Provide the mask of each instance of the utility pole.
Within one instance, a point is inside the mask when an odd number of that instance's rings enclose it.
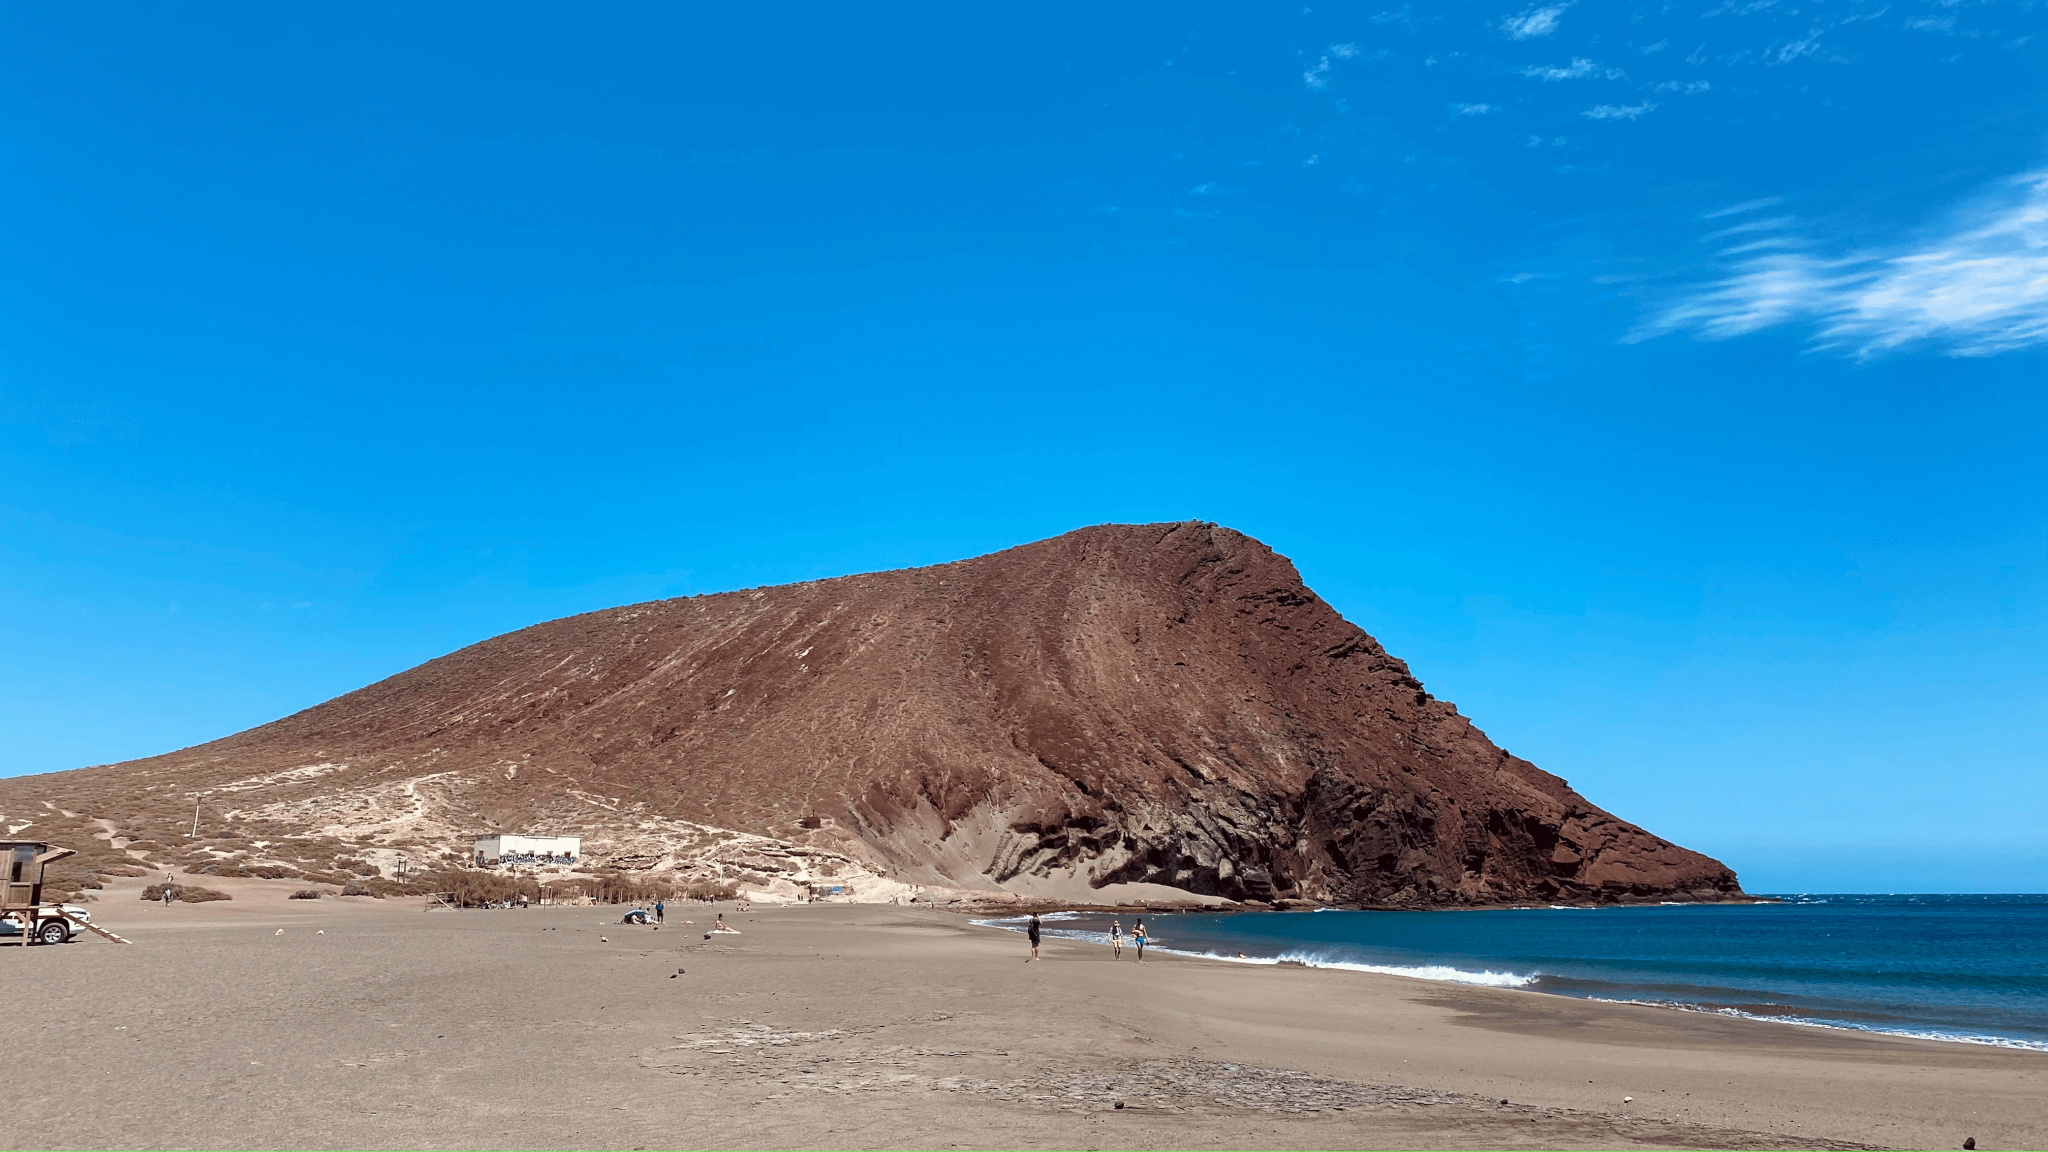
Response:
[[[192,837],[196,837],[200,813],[201,801],[195,800],[195,808],[192,829],[189,835]]]

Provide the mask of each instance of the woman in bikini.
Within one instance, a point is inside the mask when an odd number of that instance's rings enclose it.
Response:
[[[1123,935],[1119,919],[1113,919],[1110,935],[1110,942],[1113,954],[1113,960],[1119,959],[1123,946]]]

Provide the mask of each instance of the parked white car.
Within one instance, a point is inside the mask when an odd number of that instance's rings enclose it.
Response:
[[[34,939],[37,943],[49,944],[65,943],[74,938],[81,929],[74,923],[58,916],[50,916],[37,921]],[[59,906],[65,913],[79,921],[89,921],[91,915],[87,909],[72,903]],[[0,936],[19,936],[22,931],[21,925],[13,919],[0,920]]]

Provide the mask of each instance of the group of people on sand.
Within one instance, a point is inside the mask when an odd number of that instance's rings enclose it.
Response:
[[[1031,953],[1026,962],[1038,959],[1042,929],[1040,916],[1034,912],[1030,917],[1026,929]],[[1113,918],[1108,940],[1112,950],[1112,960],[1119,959],[1126,943],[1120,917]],[[1135,946],[1138,961],[1142,962],[1148,935],[1142,918],[1135,918],[1130,938]]]

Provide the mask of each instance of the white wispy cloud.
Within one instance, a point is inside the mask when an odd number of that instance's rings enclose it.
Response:
[[[1760,57],[1766,65],[1776,66],[1789,64],[1802,59],[1821,56],[1823,37],[1835,30],[1855,23],[1877,20],[1890,11],[1890,4],[1881,4],[1874,7],[1846,12],[1815,19],[1805,34],[1772,44],[1763,51]],[[1849,63],[1847,59],[1838,55],[1827,57],[1838,63]]]
[[[1793,218],[1788,215],[1770,218],[1751,220],[1724,227],[1707,234],[1702,239],[1708,241],[1722,240],[1729,237],[1760,232],[1768,232],[1781,233],[1794,223]]]
[[[1746,201],[1704,214],[1701,219],[1710,220],[1743,213],[1783,203],[1784,197],[1774,196]]]
[[[1502,18],[1499,23],[1500,30],[1513,39],[1526,39],[1548,36],[1556,30],[1561,16],[1577,0],[1566,0],[1566,2],[1547,6],[1532,7],[1519,14]]]
[[[1449,106],[1451,113],[1454,117],[1461,117],[1490,114],[1496,110],[1495,106],[1488,103],[1457,103]]]
[[[1397,11],[1385,11],[1377,13],[1370,17],[1372,23],[1379,25],[1396,24],[1413,32],[1420,23],[1433,23],[1441,20],[1442,16],[1433,16],[1417,17],[1412,5],[1404,5]]]
[[[1327,88],[1334,65],[1334,60],[1349,60],[1359,56],[1360,51],[1356,43],[1342,43],[1328,46],[1326,53],[1318,58],[1316,62],[1303,72],[1302,78],[1306,86],[1313,90],[1321,91]],[[1378,55],[1385,56],[1384,51]]]
[[[1711,90],[1712,85],[1709,81],[1699,80],[1697,81],[1669,81],[1653,83],[1646,86],[1647,91],[1670,92],[1685,95],[1697,94]]]
[[[1655,102],[1645,102],[1640,104],[1628,105],[1603,104],[1585,110],[1580,114],[1588,119],[1599,120],[1636,120],[1659,107]]]
[[[1629,336],[1632,341],[1675,331],[1690,331],[1706,339],[1723,339],[1793,322],[1813,325],[1812,344],[1867,360],[1909,345],[1931,345],[1957,356],[1981,356],[2048,343],[2048,170],[2019,177],[1962,208],[1924,238],[1881,250],[1829,255],[1797,250],[1805,241],[1793,235],[1780,244],[1743,246],[1764,249],[1732,264],[1727,273],[1653,316]]]
[[[1522,70],[1525,76],[1550,81],[1557,81],[1581,78],[1591,75],[1595,67],[1593,61],[1587,58],[1574,58],[1569,66],[1564,67],[1548,66],[1535,66],[1527,67]]]
[[[1783,65],[1814,54],[1819,50],[1821,38],[1828,29],[1816,23],[1806,34],[1772,46],[1766,50],[1763,57],[1766,64]]]
[[[1746,2],[1728,2],[1703,14],[1703,18],[1710,18],[1731,14],[1741,16],[1770,10],[1776,7],[1780,0],[1746,0]]]
[[[1585,78],[1596,75],[1601,75],[1608,79],[1619,79],[1627,75],[1623,70],[1616,68],[1602,68],[1589,58],[1574,58],[1566,67],[1546,66],[1531,66],[1522,69],[1523,75],[1548,82]]]

